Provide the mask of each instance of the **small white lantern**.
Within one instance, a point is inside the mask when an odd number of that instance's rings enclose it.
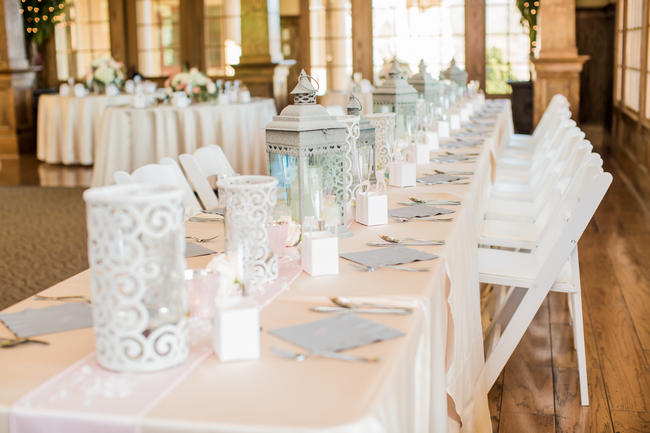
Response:
[[[419,72],[410,77],[408,81],[417,91],[419,96],[427,102],[430,103],[438,103],[440,88],[440,82],[431,76],[427,70],[427,66],[422,59],[419,65]]]

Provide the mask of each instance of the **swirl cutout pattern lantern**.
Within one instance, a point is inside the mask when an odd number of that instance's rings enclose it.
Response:
[[[187,326],[186,322],[187,304],[186,292],[184,288],[185,252],[184,223],[181,190],[170,186],[140,185],[115,185],[87,190],[84,194],[87,208],[88,248],[93,306],[93,323],[95,334],[97,360],[104,368],[124,372],[140,372],[160,370],[181,363],[188,356]]]

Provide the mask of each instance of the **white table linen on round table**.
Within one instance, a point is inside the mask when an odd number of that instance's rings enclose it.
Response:
[[[290,287],[261,312],[262,350],[260,360],[234,363],[219,363],[212,354],[137,420],[145,433],[215,432],[278,433],[292,432],[345,433],[443,432],[487,433],[491,431],[486,389],[481,373],[484,366],[476,249],[476,236],[480,212],[490,187],[491,156],[512,129],[509,106],[505,104],[497,125],[486,138],[476,162],[418,166],[419,175],[434,168],[476,171],[470,184],[423,186],[408,188],[388,188],[389,207],[393,208],[410,196],[445,199],[460,198],[463,205],[454,206],[453,223],[417,221],[373,227],[352,224],[353,237],[341,239],[340,252],[368,249],[366,243],[385,233],[398,238],[413,237],[445,240],[446,245],[417,248],[440,255],[439,260],[411,265],[429,267],[429,273],[413,273],[385,270],[369,273],[361,272],[341,259],[339,275],[312,278],[303,273]],[[308,310],[315,305],[327,305],[329,296],[344,296],[359,300],[404,303],[415,306],[415,314],[408,316],[366,316],[371,319],[404,331],[403,337],[351,350],[351,354],[382,357],[376,365],[310,358],[301,363],[279,357],[271,352],[270,347],[297,348],[267,333],[271,329],[327,317]],[[50,346],[27,345],[9,350],[0,358],[0,369],[6,373],[0,383],[0,432],[7,432],[11,405],[42,382],[68,367],[94,350],[92,329],[86,329],[38,337],[50,342]],[[89,294],[89,272],[85,271],[43,292],[48,295]],[[192,236],[204,237],[223,232],[223,224],[188,222],[185,230]],[[448,417],[447,395],[451,396],[463,423],[462,428]],[[5,310],[15,311],[47,304],[30,298]],[[211,256],[188,258],[189,268],[205,267]],[[211,248],[222,251],[224,239],[220,237],[206,244]],[[0,337],[8,333],[0,327]]]
[[[49,163],[62,163],[67,165],[76,164],[89,165],[93,164],[94,150],[99,139],[102,117],[105,109],[111,106],[131,104],[133,96],[125,94],[115,96],[97,95],[92,95],[81,97],[44,94],[39,99],[37,122],[37,156],[39,160]]]
[[[101,139],[97,148],[92,181],[93,186],[113,184],[113,173],[118,170],[130,172],[146,164],[156,163],[163,157],[175,158],[182,153],[192,153],[201,146],[215,144],[221,146],[235,171],[240,174],[266,174],[268,165],[265,147],[265,127],[277,112],[272,99],[254,99],[252,103],[242,104],[216,105],[211,103],[194,104],[183,108],[174,107],[170,105],[160,105],[142,109],[128,107],[110,108],[105,111],[102,124]]]

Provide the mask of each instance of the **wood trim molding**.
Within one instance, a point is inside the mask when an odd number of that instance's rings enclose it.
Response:
[[[310,23],[309,4],[309,0],[300,0],[300,8],[299,29],[298,31],[301,42],[299,49],[299,57],[303,63],[299,66],[306,71],[308,75],[310,72],[311,58],[310,41]]]
[[[109,25],[110,33],[111,55],[118,61],[122,61],[126,66],[127,54],[127,36],[125,10],[124,0],[108,0]]]
[[[372,83],[374,74],[373,71],[373,44],[372,9],[372,0],[353,0],[351,9],[352,21],[353,57],[353,70],[356,72],[361,72],[364,78],[369,79]]]
[[[478,80],[482,89],[485,89],[486,79],[486,57],[485,34],[485,21],[486,17],[485,10],[485,0],[465,0],[465,66],[469,80]]]

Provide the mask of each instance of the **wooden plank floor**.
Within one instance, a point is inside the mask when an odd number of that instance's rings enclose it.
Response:
[[[580,406],[577,366],[565,294],[552,293],[544,303],[489,395],[494,433],[547,432],[551,433],[604,432],[650,432],[650,217],[614,171],[614,182],[579,243],[579,248],[589,386],[590,407]]]

